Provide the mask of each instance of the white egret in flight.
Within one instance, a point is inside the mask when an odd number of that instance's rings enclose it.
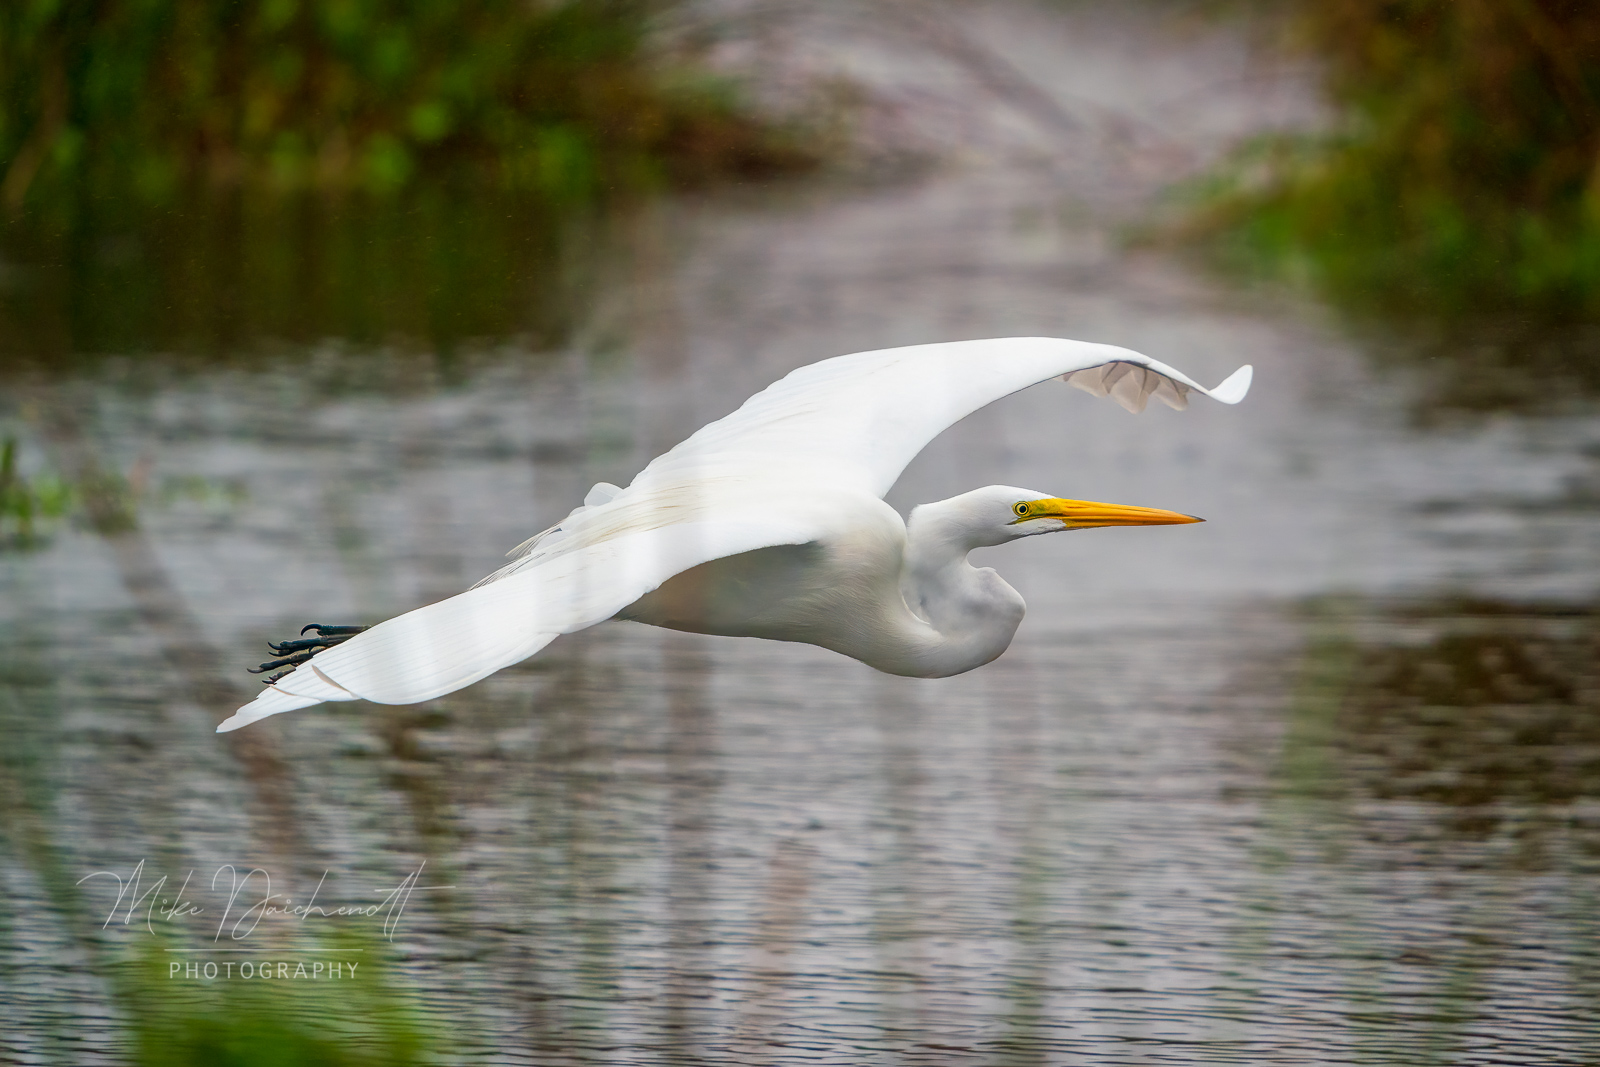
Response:
[[[968,414],[1019,389],[1057,377],[1138,413],[1152,396],[1182,410],[1192,390],[1231,405],[1245,397],[1252,369],[1242,367],[1212,391],[1143,354],[1107,345],[1053,338],[1009,338],[925,345],[840,356],[797,369],[650,463],[625,489],[602,482],[564,520],[519,546],[514,561],[470,590],[371,627],[321,627],[316,637],[275,646],[283,658],[262,668],[292,666],[217,728],[228,732],[274,714],[329,701],[360,699],[406,705],[442,696],[536,653],[555,638],[615,617],[700,633],[806,642],[842,653],[888,673],[938,678],[969,671],[998,657],[1009,645],[1026,609],[1022,597],[993,570],[969,565],[968,552],[1033,535],[1097,527],[1173,524],[1202,521],[1176,512],[1067,499],[1024,488],[995,485],[915,508],[907,521],[881,499],[908,464],[935,435]]]

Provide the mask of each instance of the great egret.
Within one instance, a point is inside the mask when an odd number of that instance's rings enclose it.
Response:
[[[467,592],[365,629],[324,627],[318,637],[275,647],[293,654],[273,666],[294,666],[217,728],[228,732],[271,715],[324,702],[357,699],[403,705],[440,697],[532,655],[557,637],[615,617],[700,633],[808,642],[848,655],[888,673],[925,677],[957,675],[993,660],[1008,647],[1026,609],[1022,597],[993,571],[968,564],[969,551],[1039,534],[1096,527],[1201,522],[1171,511],[1070,500],[1019,487],[991,486],[913,509],[908,523],[881,499],[909,462],[938,433],[968,414],[1014,391],[1056,377],[1138,413],[1152,396],[1180,410],[1193,390],[1234,405],[1250,388],[1251,367],[1242,367],[1212,391],[1143,354],[1112,346],[1054,338],[1007,338],[915,346],[841,356],[799,368],[650,463],[625,489],[601,482],[568,517],[514,549],[515,560]]]

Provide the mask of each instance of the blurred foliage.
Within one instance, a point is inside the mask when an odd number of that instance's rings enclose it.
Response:
[[[1325,85],[1339,118],[1328,136],[1274,137],[1251,144],[1205,190],[1205,205],[1193,223],[1233,264],[1305,278],[1349,305],[1458,319],[1507,309],[1549,321],[1574,321],[1600,312],[1600,6],[1589,0],[1289,0],[1293,34],[1325,63]]]
[[[665,68],[645,51],[649,0],[14,0],[0,6],[0,194],[10,208],[87,196],[165,201],[197,185],[396,190],[428,172],[466,173],[500,187],[569,196],[587,194],[604,185],[778,169],[804,162],[804,152],[742,110],[725,86]]]
[[[185,508],[193,521],[226,521],[250,498],[247,486],[242,479],[217,479],[195,474],[163,476],[157,484],[151,484],[149,460],[137,461],[127,476],[91,461],[84,464],[74,477],[63,477],[49,469],[35,471],[30,478],[21,473],[18,456],[21,449],[17,436],[0,437],[0,552],[45,547],[54,528],[66,520],[104,535],[113,535],[139,528],[139,515],[146,506],[160,509]]]
[[[43,526],[66,515],[73,503],[72,487],[58,478],[39,476],[32,479],[25,478],[19,470],[17,461],[18,443],[15,437],[7,437],[0,441],[0,550],[13,547],[23,549],[38,547],[44,543]]]

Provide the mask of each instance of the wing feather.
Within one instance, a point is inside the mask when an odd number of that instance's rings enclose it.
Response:
[[[1242,399],[1249,386],[1251,368],[1243,367],[1215,390],[1208,390],[1179,371],[1140,353],[1109,345],[1053,338],[1005,338],[915,346],[841,356],[800,368],[748,400],[734,413],[705,427],[651,463],[633,484],[677,478],[681,470],[727,454],[780,458],[786,467],[809,466],[813,477],[850,482],[881,497],[910,462],[935,436],[967,415],[1013,392],[1056,377],[1098,396],[1110,396],[1130,411],[1141,411],[1152,396],[1177,409],[1185,409],[1189,392],[1199,392],[1231,405]]]
[[[432,699],[466,686],[539,651],[556,637],[603,621],[681,571],[712,559],[775,544],[806,543],[821,533],[803,509],[791,518],[756,522],[733,517],[718,521],[711,518],[622,532],[558,556],[542,565],[388,620],[316,656],[262,692],[218,727],[218,732],[228,732],[272,715],[326,701],[362,699],[388,704],[407,704]]]

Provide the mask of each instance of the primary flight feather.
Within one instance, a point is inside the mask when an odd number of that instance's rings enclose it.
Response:
[[[1009,338],[915,346],[835,357],[798,369],[651,462],[625,489],[601,483],[564,521],[525,542],[511,563],[467,592],[394,618],[327,647],[293,656],[293,667],[217,728],[228,732],[271,715],[327,701],[360,699],[403,705],[442,696],[534,654],[556,637],[616,617],[694,632],[800,641],[830,648],[892,674],[945,677],[988,663],[1007,648],[1025,610],[1021,597],[992,570],[967,563],[970,550],[1037,534],[1102,526],[1175,524],[1201,521],[1175,512],[1064,499],[1017,487],[992,486],[914,509],[908,522],[881,500],[906,466],[938,433],[977,409],[1023,388],[1055,377],[1139,412],[1151,396],[1181,410],[1191,390],[1232,405],[1245,397],[1252,373],[1247,365],[1209,391],[1178,371],[1127,348],[1054,338]]]

